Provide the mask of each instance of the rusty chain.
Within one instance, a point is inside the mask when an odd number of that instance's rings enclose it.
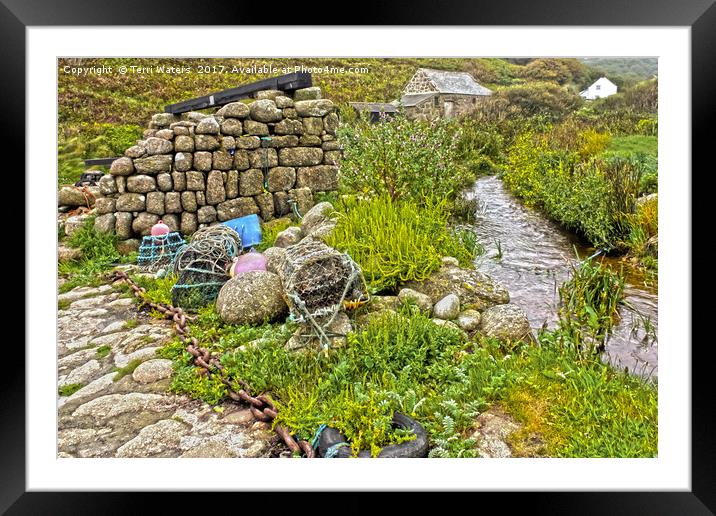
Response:
[[[207,349],[200,346],[197,338],[190,335],[187,325],[187,317],[182,308],[167,304],[151,302],[145,299],[146,289],[138,285],[123,271],[116,271],[112,281],[122,280],[126,282],[136,297],[141,300],[143,304],[156,310],[173,321],[175,332],[190,354],[194,357],[193,361],[196,366],[201,367],[203,374],[211,375],[217,374],[226,388],[229,398],[238,403],[247,403],[254,418],[259,421],[269,423],[273,421],[278,415],[278,410],[266,394],[255,396],[250,395],[252,389],[246,382],[240,379],[235,380],[243,387],[237,391],[233,390],[230,381],[227,379],[225,369],[216,356],[212,355]],[[286,427],[275,425],[274,430],[282,439],[292,453],[302,453],[308,458],[315,457],[314,449],[308,441],[294,439]]]
[[[87,203],[87,208],[91,208],[91,204],[90,199],[94,200],[96,199],[94,194],[89,190],[87,186],[80,186],[82,187],[77,187],[83,195],[85,199],[86,205]]]

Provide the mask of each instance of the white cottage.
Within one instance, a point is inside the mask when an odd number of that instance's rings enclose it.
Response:
[[[617,85],[615,84],[605,77],[601,77],[586,89],[580,92],[580,96],[588,100],[594,100],[594,99],[607,97],[617,93]]]

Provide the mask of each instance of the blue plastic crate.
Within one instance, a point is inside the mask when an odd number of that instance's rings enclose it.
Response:
[[[241,238],[242,246],[244,248],[252,247],[258,245],[262,239],[262,235],[260,223],[258,216],[255,214],[246,216],[223,222],[223,224],[235,230]]]

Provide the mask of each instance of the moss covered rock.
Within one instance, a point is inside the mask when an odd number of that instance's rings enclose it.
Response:
[[[288,308],[283,296],[283,290],[279,276],[271,272],[265,271],[249,271],[240,274],[228,281],[220,291],[216,303],[217,311],[224,322],[237,325],[248,324],[259,325],[269,321],[274,321],[287,316]]]

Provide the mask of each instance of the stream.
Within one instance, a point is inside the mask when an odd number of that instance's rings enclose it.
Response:
[[[558,287],[569,278],[571,267],[583,259],[595,253],[595,249],[587,246],[576,236],[566,231],[537,211],[527,207],[507,191],[500,179],[494,176],[479,178],[473,188],[465,194],[468,199],[476,198],[479,206],[476,220],[473,226],[479,240],[486,252],[476,260],[476,266],[506,287],[510,294],[511,302],[521,307],[525,312],[534,330],[556,327],[559,301]],[[645,286],[642,275],[625,261],[606,256],[604,263],[616,269],[623,266],[625,281],[624,304],[620,307],[618,324],[613,328],[603,356],[604,360],[621,369],[627,368],[631,373],[647,377],[656,377],[658,373],[657,351],[658,295],[656,289]]]

